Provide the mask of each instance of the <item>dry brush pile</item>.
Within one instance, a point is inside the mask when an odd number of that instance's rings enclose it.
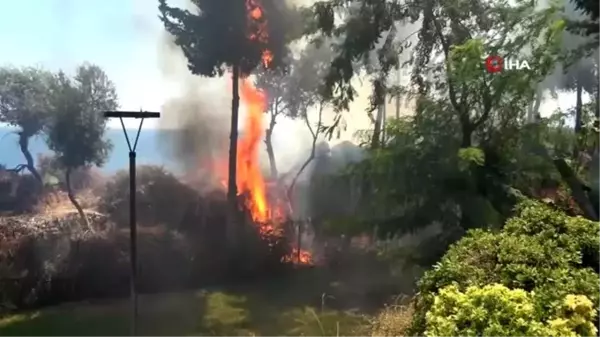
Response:
[[[92,298],[124,296],[129,292],[129,282],[128,177],[126,173],[118,173],[102,189],[95,192],[100,197],[96,210],[88,210],[87,214],[93,229],[83,228],[76,212],[51,212],[0,217],[0,311]],[[232,251],[224,244],[226,211],[225,196],[220,193],[202,195],[161,168],[141,166],[138,170],[137,195],[139,220],[138,225],[139,288],[141,292],[158,292],[210,284],[257,274],[269,274],[286,266],[280,262],[286,249],[271,249],[252,226],[246,232],[238,250]]]

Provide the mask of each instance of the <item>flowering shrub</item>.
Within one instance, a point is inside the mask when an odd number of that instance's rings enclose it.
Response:
[[[534,295],[521,289],[510,289],[500,284],[493,284],[482,287],[470,286],[462,293],[456,285],[447,286],[439,291],[430,310],[426,315],[426,328],[425,335],[430,336],[592,336],[596,334],[597,330],[593,323],[597,313],[592,303],[586,296],[578,295],[567,295],[558,310],[557,315],[546,321],[542,321],[534,303]]]
[[[448,286],[454,286],[458,291],[465,292],[472,286],[481,288],[496,283],[512,290],[520,289],[530,294],[536,322],[547,322],[561,316],[565,299],[570,299],[573,294],[585,296],[592,303],[592,307],[597,308],[600,300],[598,268],[598,253],[599,223],[587,220],[580,217],[570,217],[539,202],[527,201],[517,207],[515,216],[509,220],[500,232],[474,230],[450,248],[440,262],[424,275],[419,283],[419,294],[415,303],[415,316],[409,333],[422,336],[427,328],[427,314],[435,305],[435,298],[441,294],[441,290]],[[564,321],[554,321],[555,328],[560,329]],[[577,334],[582,333],[576,329]]]

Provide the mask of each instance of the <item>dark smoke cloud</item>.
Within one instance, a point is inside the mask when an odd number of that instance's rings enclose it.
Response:
[[[217,158],[227,158],[231,108],[231,91],[229,73],[223,78],[206,78],[192,75],[187,66],[187,60],[179,47],[175,45],[172,38],[167,32],[163,32],[158,46],[159,64],[164,79],[176,85],[177,95],[166,101],[162,109],[163,115],[161,127],[171,129],[164,138],[161,150],[173,160],[182,165],[185,174],[189,177],[207,176],[205,169],[210,171],[210,164]],[[267,18],[271,31],[289,32],[301,25],[292,7],[302,5],[295,1],[285,1],[263,0],[264,5],[270,7],[279,7],[278,12],[286,14],[287,19],[283,17]],[[294,143],[305,137],[276,137],[281,132],[290,134],[289,130],[280,130],[286,127],[279,124],[274,133],[274,145],[277,157],[283,161],[298,161],[298,154],[291,154],[301,147]],[[240,112],[240,129],[244,123],[244,110],[242,105]],[[187,1],[183,6],[189,9],[195,7]],[[292,165],[277,162],[283,167]],[[262,157],[265,151],[261,150]]]
[[[161,126],[168,129],[164,137],[163,150],[169,157],[181,164],[186,175],[190,176],[203,175],[201,171],[207,170],[216,158],[226,158],[228,139],[231,94],[227,87],[227,80],[221,78],[213,79],[194,76],[188,71],[185,58],[179,48],[175,46],[170,37],[164,33],[159,45],[159,53],[160,67],[165,79],[178,86],[177,95],[166,101],[162,108],[163,116]]]

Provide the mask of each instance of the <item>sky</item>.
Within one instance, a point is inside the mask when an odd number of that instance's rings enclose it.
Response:
[[[162,104],[169,95],[170,88],[162,78],[157,59],[157,42],[161,27],[158,17],[157,1],[147,0],[31,0],[8,1],[0,1],[0,11],[3,15],[0,21],[0,44],[2,48],[0,55],[0,65],[28,66],[35,65],[54,70],[72,71],[82,62],[87,61],[101,66],[117,87],[120,102],[122,110],[138,110],[159,111]],[[151,126],[157,122],[151,122],[144,125]],[[116,120],[111,125],[118,125]]]
[[[2,0],[0,4],[0,44],[2,48],[0,55],[0,65],[27,66],[35,65],[54,70],[62,69],[68,71],[85,61],[97,64],[105,70],[108,76],[116,84],[122,110],[135,110],[160,111],[162,104],[170,97],[176,94],[176,85],[167,80],[162,76],[159,65],[158,52],[162,28],[157,9],[158,1],[154,0],[20,0],[16,1]],[[571,106],[574,101],[573,95],[563,95],[558,102],[563,108]],[[555,109],[555,102],[548,102],[541,107],[544,114]],[[145,127],[157,127],[158,121],[145,122]],[[117,120],[110,122],[110,127],[121,127]],[[137,122],[128,120],[127,127],[137,126]],[[180,5],[182,1],[171,0],[169,4]],[[366,96],[361,99],[366,102]]]

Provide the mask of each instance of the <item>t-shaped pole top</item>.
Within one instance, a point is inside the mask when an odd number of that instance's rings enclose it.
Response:
[[[121,123],[124,134],[130,151],[135,156],[135,152],[139,138],[139,135],[145,118],[160,118],[160,112],[149,112],[139,110],[141,111],[106,111],[103,113],[105,118],[119,118]],[[139,127],[136,135],[135,142],[132,147],[127,133],[123,118],[130,118],[141,119]]]
[[[160,113],[158,112],[136,111],[105,111],[104,113],[104,117],[107,118],[137,118],[135,119],[144,118],[160,118]]]

